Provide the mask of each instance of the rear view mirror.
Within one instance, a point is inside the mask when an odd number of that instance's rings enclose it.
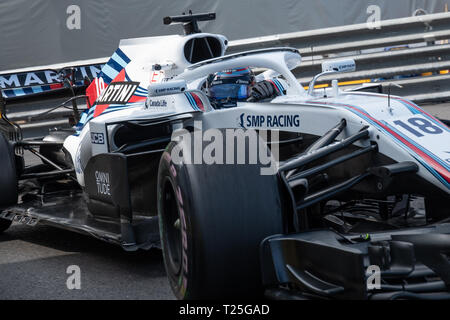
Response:
[[[326,61],[322,63],[322,73],[315,75],[313,79],[311,81],[309,85],[308,93],[309,95],[313,95],[314,87],[317,80],[321,76],[333,73],[346,72],[351,72],[356,70],[356,65],[354,60],[352,59],[343,59],[339,60],[331,61]]]
[[[356,70],[356,65],[354,60],[352,59],[341,59],[343,60],[327,61],[323,62],[322,65],[322,72],[328,72],[332,71],[337,72],[351,72]]]

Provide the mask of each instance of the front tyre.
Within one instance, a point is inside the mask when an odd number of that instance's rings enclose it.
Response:
[[[210,165],[200,164],[196,165],[176,164],[172,161],[171,152],[176,143],[171,142],[161,158],[158,176],[158,210],[162,247],[165,266],[171,287],[178,299],[214,299],[228,297],[249,299],[257,297],[262,293],[261,272],[259,257],[259,246],[262,240],[268,236],[282,232],[282,222],[280,200],[276,176],[261,176],[258,165]]]

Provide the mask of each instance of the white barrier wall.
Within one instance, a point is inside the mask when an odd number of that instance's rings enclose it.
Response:
[[[0,71],[18,68],[109,56],[117,46],[121,38],[161,35],[182,32],[179,26],[163,26],[162,21],[163,17],[169,15],[177,15],[192,9],[193,13],[208,12],[217,12],[217,21],[200,23],[201,31],[224,34],[231,40],[259,36],[360,23],[410,16],[416,9],[423,8],[429,13],[443,12],[445,5],[449,0],[301,0],[190,0],[58,0],[0,0]]]

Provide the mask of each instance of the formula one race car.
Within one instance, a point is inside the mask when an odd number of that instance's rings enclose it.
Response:
[[[186,34],[123,40],[99,75],[86,90],[88,105],[73,130],[54,131],[41,140],[21,139],[21,128],[9,121],[2,105],[0,145],[0,229],[4,232],[14,220],[29,224],[44,223],[88,234],[131,250],[161,247],[170,284],[179,299],[264,296],[277,299],[318,298],[355,299],[450,298],[450,131],[448,126],[402,97],[359,91],[342,91],[334,80],[328,90],[314,90],[314,83],[321,75],[355,70],[353,60],[328,61],[322,64],[323,72],[315,76],[306,92],[290,71],[302,62],[298,50],[291,48],[271,48],[226,55],[227,40],[224,36],[199,32],[197,22],[214,19],[215,14],[168,16],[163,23],[183,23]],[[203,84],[212,73],[251,67],[259,80],[274,81],[279,95],[268,101],[240,101],[233,108],[218,108],[212,105]],[[31,166],[24,165],[24,149],[42,159],[42,164]]]

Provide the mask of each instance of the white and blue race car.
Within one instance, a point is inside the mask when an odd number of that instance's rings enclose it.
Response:
[[[326,298],[345,299],[450,298],[450,128],[413,103],[401,97],[361,91],[342,91],[334,80],[328,90],[314,90],[314,83],[321,75],[355,70],[354,60],[342,60],[323,63],[323,72],[315,77],[306,92],[291,71],[302,62],[298,50],[291,48],[271,48],[226,55],[227,39],[221,35],[200,33],[196,22],[213,19],[215,14],[168,16],[164,23],[183,23],[186,34],[122,40],[98,78],[94,79],[86,91],[89,108],[75,118],[80,120],[72,130],[54,131],[41,140],[21,139],[21,128],[9,121],[2,101],[0,125],[0,230],[5,231],[14,220],[29,224],[43,223],[88,234],[131,250],[161,247],[170,284],[179,299],[203,299],[226,297],[257,297],[263,293],[270,298]],[[258,80],[271,81],[279,95],[262,101],[239,101],[233,108],[218,108],[212,105],[204,84],[210,74],[249,67],[253,69]],[[24,165],[23,150],[28,150],[43,160],[41,165]]]

